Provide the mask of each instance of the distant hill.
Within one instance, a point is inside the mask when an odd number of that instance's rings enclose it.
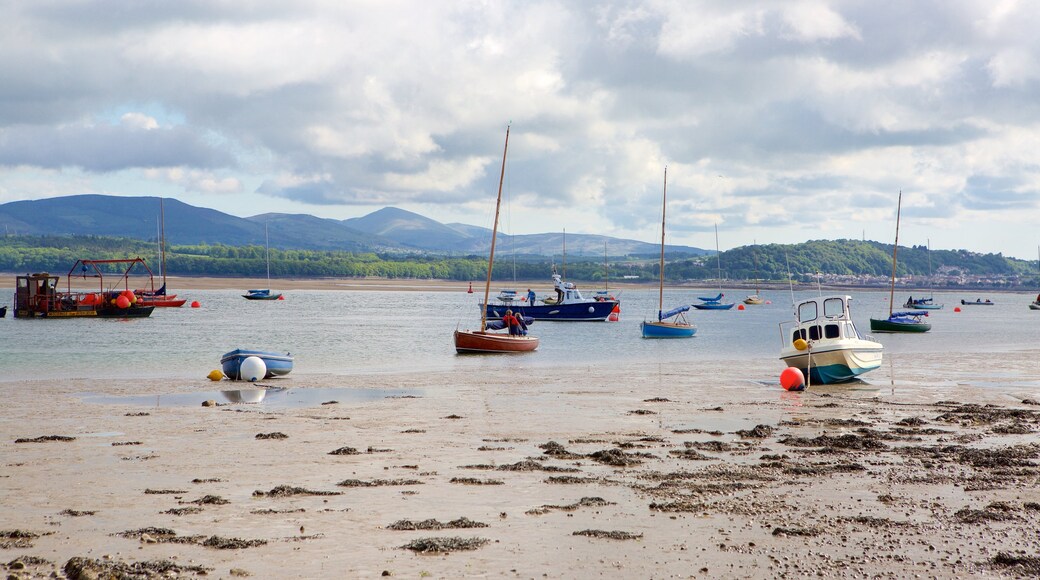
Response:
[[[218,244],[236,246],[264,244],[266,223],[271,247],[284,249],[337,250],[360,252],[395,252],[461,255],[486,254],[490,246],[490,229],[462,224],[445,224],[418,214],[397,208],[387,207],[364,216],[340,221],[303,214],[270,213],[243,218],[167,198],[163,200],[166,238],[169,244]],[[156,240],[160,201],[158,197],[125,197],[88,194],[0,204],[0,228],[11,234],[36,235],[85,235],[126,237],[144,240]],[[656,254],[658,246],[650,243],[584,234],[567,234],[567,257],[602,257],[605,243],[609,256],[643,255]],[[563,234],[551,233],[510,236],[500,233],[497,244],[501,251],[521,256],[535,257],[561,255],[563,249]],[[706,254],[706,250],[685,246],[668,246],[668,254],[696,256]]]

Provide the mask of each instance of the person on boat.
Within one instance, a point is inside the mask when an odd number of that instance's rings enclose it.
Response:
[[[520,323],[517,317],[513,314],[512,310],[507,310],[505,314],[502,318],[502,322],[507,326],[509,334],[514,336],[520,334]]]
[[[527,298],[530,306],[534,306],[535,304],[536,298],[536,294],[533,290],[529,288],[527,294]]]
[[[557,295],[556,304],[562,304],[564,297],[564,287],[561,276],[555,273],[554,273],[552,277],[554,282],[554,288]]]

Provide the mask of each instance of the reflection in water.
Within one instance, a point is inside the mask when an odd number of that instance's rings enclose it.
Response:
[[[422,397],[424,393],[421,389],[320,388],[301,388],[272,387],[217,391],[189,392],[154,395],[111,396],[94,393],[83,393],[79,395],[84,403],[119,405],[138,405],[156,407],[200,406],[207,400],[225,400],[229,403],[242,404],[257,404],[267,408],[296,408],[317,406],[334,400],[345,404],[369,402],[389,397],[412,396]]]
[[[276,388],[257,388],[249,389],[227,390],[220,391],[221,395],[228,401],[232,403],[249,404],[257,404],[263,402],[266,397],[269,393],[275,393],[285,391],[285,388],[278,387]]]

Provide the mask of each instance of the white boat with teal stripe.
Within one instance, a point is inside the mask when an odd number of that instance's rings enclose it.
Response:
[[[780,323],[781,345],[780,359],[789,366],[800,369],[807,380],[808,385],[840,383],[852,380],[881,366],[884,348],[882,344],[871,337],[861,335],[852,320],[850,312],[851,297],[846,294],[805,300],[795,306],[796,320]]]

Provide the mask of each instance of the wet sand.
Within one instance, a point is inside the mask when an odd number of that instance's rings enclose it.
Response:
[[[1040,444],[1040,404],[1019,392],[948,385],[913,389],[865,384],[788,393],[778,387],[726,379],[712,384],[687,378],[680,368],[649,364],[607,368],[528,369],[512,377],[452,373],[349,376],[298,375],[264,384],[295,389],[322,387],[386,388],[405,393],[361,403],[327,401],[300,409],[243,404],[180,407],[83,403],[79,394],[154,395],[243,387],[241,383],[198,381],[89,381],[0,383],[5,400],[0,419],[0,558],[9,573],[31,578],[89,569],[222,578],[405,577],[631,578],[860,577],[1012,577],[1040,575]],[[733,376],[732,367],[721,365],[700,375]]]

